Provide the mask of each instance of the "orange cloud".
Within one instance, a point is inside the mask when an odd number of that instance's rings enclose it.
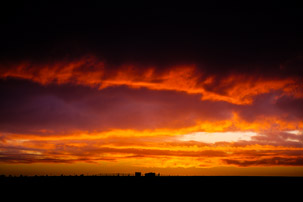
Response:
[[[109,162],[107,161],[123,163],[134,166],[167,168],[168,167],[182,167],[187,168],[194,167],[198,168],[203,167],[212,167],[233,165],[242,167],[253,166],[302,166],[303,151],[301,127],[293,123],[284,124],[281,120],[274,120],[278,125],[272,127],[271,119],[258,120],[258,121],[251,123],[242,120],[235,114],[233,118],[224,122],[202,122],[192,127],[176,129],[132,130],[113,129],[108,131],[89,133],[81,131],[70,134],[47,135],[47,133],[38,135],[20,134],[13,134],[3,135],[0,145],[0,162],[5,163],[69,163],[84,162],[88,163]],[[219,140],[211,143],[180,139],[179,137],[198,131],[206,131],[210,133],[215,132],[221,132],[221,135],[230,135],[232,130],[241,131],[255,131],[255,135],[249,140],[232,142]],[[276,132],[267,132],[265,131],[278,131]]]
[[[260,119],[250,122],[244,120],[239,117],[237,113],[235,113],[231,119],[219,121],[197,121],[195,125],[187,127],[182,128],[161,128],[140,130],[130,129],[123,129],[115,128],[110,130],[90,132],[86,131],[76,131],[68,133],[67,132],[54,134],[46,130],[42,130],[37,134],[25,134],[13,133],[9,134],[9,138],[18,140],[22,141],[33,140],[41,140],[45,141],[62,140],[96,140],[102,138],[110,138],[115,137],[126,138],[133,137],[131,138],[150,137],[177,137],[182,135],[189,134],[195,132],[223,132],[238,131],[242,132],[249,131],[255,132],[270,131],[301,131],[303,128],[303,121],[285,121],[280,119],[276,117],[264,117]],[[2,140],[5,141],[5,138]]]
[[[79,85],[83,85],[95,87],[102,89],[112,86],[126,85],[132,88],[140,88],[142,87],[154,90],[167,90],[180,91],[192,94],[202,94],[202,100],[224,101],[235,104],[251,104],[254,96],[276,90],[280,90],[285,94],[297,97],[303,97],[303,92],[299,89],[303,86],[294,78],[268,78],[256,77],[252,75],[234,74],[227,75],[221,79],[214,75],[207,75],[194,64],[177,66],[170,67],[160,71],[155,67],[146,67],[142,68],[132,65],[123,65],[112,69],[108,68],[104,62],[100,61],[95,57],[89,56],[76,60],[56,61],[51,63],[41,64],[37,64],[29,62],[25,62],[18,64],[5,66],[0,73],[0,78],[6,78],[10,77],[26,79],[45,85],[52,83],[61,84],[70,83]]]
[[[152,137],[142,136],[102,136],[96,137],[93,139],[86,138],[78,139],[76,134],[65,139],[55,138],[50,139],[42,137],[30,138],[9,136],[5,141],[0,144],[1,151],[0,161],[3,163],[41,163],[45,162],[54,163],[63,163],[86,162],[96,163],[101,162],[123,162],[133,166],[166,168],[169,167],[182,167],[186,168],[193,167],[212,167],[232,165],[243,166],[302,166],[303,150],[302,143],[298,146],[270,145],[270,142],[264,145],[262,141],[240,142],[219,142],[214,144],[192,141],[183,141],[177,140],[173,137],[157,135]],[[289,141],[287,136],[284,141]]]

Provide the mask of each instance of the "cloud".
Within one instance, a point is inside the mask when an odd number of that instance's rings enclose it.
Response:
[[[241,140],[237,142],[233,143],[237,146],[256,145],[269,145],[278,146],[293,147],[302,148],[303,146],[303,135],[302,133],[298,131],[263,131],[254,136],[252,136],[250,140]],[[296,132],[296,134],[291,133]]]
[[[231,165],[250,167],[251,166],[302,166],[303,150],[302,146],[296,147],[292,145],[259,144],[255,143],[243,145],[232,142],[221,142],[212,144],[194,141],[176,141],[174,137],[164,136],[139,137],[131,136],[127,137],[117,136],[100,137],[93,139],[76,139],[78,138],[60,139],[54,137],[50,139],[43,139],[43,137],[34,139],[30,137],[24,138],[18,138],[8,135],[5,142],[1,143],[0,161],[3,163],[43,163],[47,162],[54,163],[71,163],[84,162],[88,163],[109,162],[124,162],[130,165],[144,164],[146,166],[157,166],[162,167],[168,166],[191,167],[209,167]]]
[[[236,165],[241,167],[254,166],[303,166],[303,159],[302,157],[290,158],[273,157],[273,158],[260,159],[256,160],[233,160],[225,159],[224,162],[231,165]]]
[[[273,92],[262,94],[256,95],[252,104],[248,105],[237,106],[236,110],[240,117],[245,120],[250,121],[250,122],[258,119],[262,119],[264,116],[269,117],[279,117],[283,120],[292,121],[292,120],[297,121],[302,120],[303,114],[302,105],[303,107],[303,99],[285,95],[279,91],[271,91]]]
[[[153,91],[146,89],[131,89],[124,86],[120,87],[113,87],[100,90],[82,86],[62,85],[56,85],[42,86],[30,82],[17,80],[7,80],[1,82],[0,89],[2,95],[0,111],[2,115],[0,119],[0,127],[2,131],[11,132],[33,132],[43,130],[53,131],[57,133],[74,130],[91,131],[100,131],[113,128],[130,129],[180,128],[195,125],[196,120],[221,120],[228,119],[232,114],[229,108],[230,104],[222,102],[215,102],[201,101],[198,95],[190,95],[181,92],[167,91]],[[216,109],[215,114],[213,109]]]
[[[260,134],[257,136],[252,137],[252,141],[256,142],[259,144],[281,145],[288,146],[299,147],[303,147],[303,134],[292,134],[288,132],[268,132]]]
[[[0,71],[0,77],[5,79],[11,77],[25,79],[45,85],[54,83],[59,84],[66,84],[81,85],[95,87],[102,89],[113,86],[127,86],[133,88],[139,88],[143,87],[153,90],[169,90],[189,93],[190,94],[200,94],[203,100],[225,101],[235,104],[249,104],[253,102],[253,97],[260,94],[268,93],[274,90],[279,90],[285,94],[297,97],[303,97],[299,83],[299,77],[295,76],[281,76],[283,74],[270,77],[265,75],[253,74],[234,72],[213,74],[208,72],[208,68],[201,67],[197,64],[193,63],[174,65],[169,65],[165,67],[153,66],[154,65],[141,66],[138,64],[127,63],[116,66],[109,65],[99,59],[95,56],[87,56],[76,59],[69,59],[45,62],[26,62],[2,64]]]
[[[54,135],[85,132],[96,133],[114,129],[144,130],[172,130],[173,134],[178,129],[185,129],[182,133],[200,131],[212,132],[217,131],[244,131],[249,130],[256,131],[273,129],[278,130],[296,130],[300,127],[300,118],[290,110],[290,112],[272,102],[274,94],[263,94],[261,100],[258,96],[252,105],[241,106],[221,101],[201,101],[199,94],[188,94],[184,92],[161,90],[153,90],[146,88],[130,88],[123,86],[109,87],[101,90],[94,88],[69,84],[60,85],[54,84],[44,86],[24,80],[7,79],[0,82],[0,92],[2,96],[0,108],[0,131],[10,133]],[[292,98],[288,100],[297,100]]]

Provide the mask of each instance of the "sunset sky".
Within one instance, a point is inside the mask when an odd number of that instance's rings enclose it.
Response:
[[[269,7],[262,9],[240,8],[237,4],[231,9],[220,9],[211,5],[196,7],[137,7],[128,5],[108,6],[98,3],[53,5],[50,1],[34,5],[30,4],[9,5],[1,15],[0,84],[0,174],[25,175],[93,174],[108,173],[159,172],[164,175],[262,175],[303,176],[303,38],[302,13],[299,8]]]

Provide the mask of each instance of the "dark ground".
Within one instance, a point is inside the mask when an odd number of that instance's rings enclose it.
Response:
[[[0,182],[1,190],[5,193],[13,193],[10,195],[14,197],[14,193],[25,193],[25,196],[37,196],[37,193],[46,196],[52,197],[61,195],[75,197],[109,196],[114,197],[137,197],[142,195],[151,197],[161,195],[177,197],[186,196],[204,196],[216,198],[229,198],[245,196],[242,200],[262,197],[275,198],[286,197],[287,199],[299,197],[303,186],[303,177],[216,177],[210,176],[192,177],[180,176],[176,177],[168,176],[153,177],[115,176],[64,176],[42,177],[1,177]]]

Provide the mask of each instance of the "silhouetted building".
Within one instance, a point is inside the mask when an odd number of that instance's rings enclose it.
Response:
[[[155,173],[151,172],[149,173],[145,173],[145,176],[148,177],[155,177],[156,176]]]
[[[141,177],[141,172],[135,172],[135,176],[137,177]]]

